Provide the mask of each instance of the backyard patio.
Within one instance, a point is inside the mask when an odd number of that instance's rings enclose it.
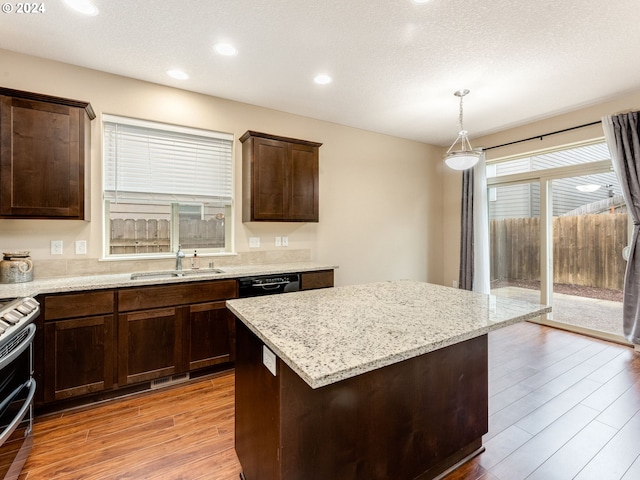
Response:
[[[586,291],[589,296],[580,296],[553,292],[553,321],[615,335],[622,337],[622,292],[604,289],[592,289],[592,292]],[[495,288],[491,288],[491,294],[538,303],[540,302],[540,289],[527,288],[512,285],[496,284]],[[599,297],[595,296],[593,290],[600,290]]]

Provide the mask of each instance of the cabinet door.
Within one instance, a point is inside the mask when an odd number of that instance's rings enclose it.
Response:
[[[44,346],[45,371],[44,390],[45,402],[60,400],[113,388],[115,352],[114,345],[114,317],[109,315],[53,321],[44,324],[45,339]]]
[[[133,312],[119,315],[118,347],[119,351],[119,386],[148,381],[158,378],[184,372],[186,370],[183,360],[182,342],[183,322],[183,309],[173,307]]]
[[[282,221],[317,222],[319,218],[318,164],[320,143],[278,136],[251,131],[247,131],[240,139],[243,144],[243,221]]]
[[[79,108],[28,99],[0,96],[0,216],[40,218],[44,217],[84,219],[84,159],[85,141],[84,111]]]
[[[287,218],[286,204],[288,197],[285,193],[288,186],[286,182],[286,174],[288,167],[288,144],[281,141],[260,138],[256,138],[254,143],[253,183],[252,188],[253,216],[255,220],[281,220]]]
[[[289,159],[288,196],[287,207],[289,220],[297,221],[318,222],[319,218],[319,212],[318,149],[310,146],[297,144],[289,144]]]
[[[235,361],[235,319],[233,315],[226,307],[225,301],[191,305],[187,331],[188,343],[187,347],[189,370],[193,370],[223,363]]]

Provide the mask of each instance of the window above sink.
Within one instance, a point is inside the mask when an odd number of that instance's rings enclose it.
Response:
[[[153,256],[161,257],[174,255],[180,245],[187,254],[231,253],[233,249],[231,232],[233,211],[233,135],[222,133],[103,114],[104,180],[103,184],[105,231],[104,257],[110,259]]]

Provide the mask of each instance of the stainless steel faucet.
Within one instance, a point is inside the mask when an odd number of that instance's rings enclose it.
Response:
[[[181,245],[178,246],[178,250],[176,253],[176,263],[175,270],[178,271],[182,271],[182,260],[185,256],[184,252],[181,249]]]

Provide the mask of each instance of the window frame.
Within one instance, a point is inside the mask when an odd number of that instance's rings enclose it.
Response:
[[[102,178],[103,244],[101,260],[110,261],[173,258],[180,242],[179,235],[180,231],[179,222],[180,205],[198,205],[203,215],[207,204],[214,204],[220,201],[220,205],[225,211],[224,230],[225,246],[221,248],[211,248],[197,247],[198,256],[215,256],[236,255],[233,223],[235,215],[235,134],[185,126],[150,120],[146,120],[104,113],[101,118],[102,124],[101,132],[102,146]],[[229,142],[230,150],[229,154],[230,184],[231,197],[224,197],[222,202],[219,197],[209,197],[210,202],[204,197],[196,195],[192,198],[187,197],[171,199],[163,198],[154,200],[153,193],[137,202],[133,197],[122,201],[132,204],[164,205],[170,209],[170,247],[170,252],[130,253],[116,254],[110,253],[111,247],[111,203],[118,200],[112,198],[112,194],[107,195],[107,181],[106,177],[107,161],[107,142],[105,138],[105,124],[119,122],[128,125],[146,127],[161,131],[165,130],[170,133],[183,133],[225,140]],[[159,194],[166,197],[166,191]]]

